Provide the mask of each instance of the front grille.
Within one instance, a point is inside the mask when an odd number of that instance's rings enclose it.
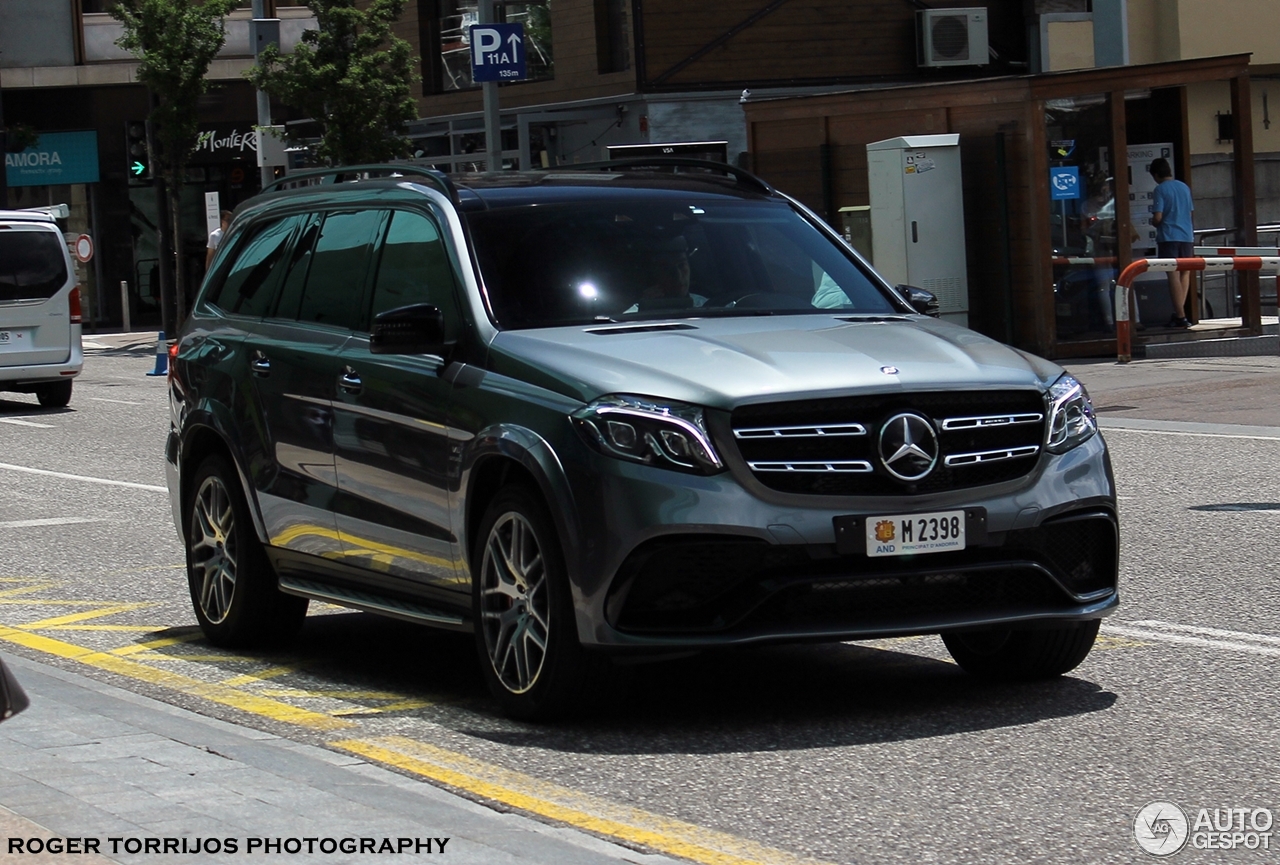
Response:
[[[999,483],[1027,476],[1036,465],[1044,439],[1046,407],[1042,394],[1036,390],[938,392],[849,397],[744,406],[732,412],[733,444],[755,478],[765,486],[781,492],[816,495],[877,496],[927,494]],[[915,482],[902,481],[887,471],[878,453],[879,434],[886,421],[903,412],[917,413],[932,421],[940,451],[937,464],[927,476]]]

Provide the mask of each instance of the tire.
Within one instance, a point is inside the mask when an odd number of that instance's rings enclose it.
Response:
[[[594,665],[578,641],[574,608],[558,535],[541,497],[522,486],[509,486],[500,490],[481,520],[472,557],[473,610],[477,648],[487,685],[506,716],[529,721],[548,720],[576,712],[594,674]]]
[[[68,405],[72,394],[73,380],[67,380],[38,385],[34,389],[40,405],[47,408],[61,408]]]
[[[255,532],[236,471],[226,457],[215,455],[205,460],[195,474],[187,504],[186,544],[188,581],[195,614],[205,636],[216,646],[234,648],[278,644],[294,637],[303,624],[309,601],[280,592],[274,571]]]
[[[959,666],[969,673],[987,678],[1007,680],[1029,680],[1053,678],[1071,671],[1083,661],[1093,646],[1099,630],[1100,619],[1051,628],[1026,630],[996,629],[982,631],[945,633],[942,637],[947,649]]]

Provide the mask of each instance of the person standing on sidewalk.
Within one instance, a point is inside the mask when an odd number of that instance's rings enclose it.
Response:
[[[1194,256],[1192,221],[1193,203],[1190,189],[1186,184],[1174,178],[1168,160],[1158,157],[1151,164],[1149,171],[1157,185],[1152,196],[1152,223],[1156,228],[1157,254],[1159,258],[1185,258]],[[1190,327],[1185,308],[1190,285],[1190,271],[1175,271],[1167,273],[1173,314],[1168,327],[1181,328]]]

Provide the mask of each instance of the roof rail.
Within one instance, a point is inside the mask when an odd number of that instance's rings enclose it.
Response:
[[[281,191],[290,188],[318,185],[328,185],[359,180],[403,176],[413,176],[428,179],[455,204],[459,201],[456,188],[447,175],[433,168],[404,163],[390,163],[347,166],[339,166],[291,173],[263,187],[262,193]]]
[[[588,163],[553,166],[540,170],[559,172],[570,170],[615,170],[654,167],[692,168],[718,172],[731,176],[737,181],[754,187],[767,194],[775,194],[773,187],[761,178],[741,168],[725,163],[679,156],[655,156],[653,157],[635,157]]]

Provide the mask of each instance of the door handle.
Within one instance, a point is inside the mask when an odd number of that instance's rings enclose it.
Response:
[[[250,362],[251,371],[255,375],[261,377],[265,377],[269,375],[271,367],[271,363],[269,358],[260,352],[255,352]]]
[[[362,381],[358,373],[350,367],[345,367],[338,379],[338,386],[340,390],[350,394],[358,394],[362,389]]]

